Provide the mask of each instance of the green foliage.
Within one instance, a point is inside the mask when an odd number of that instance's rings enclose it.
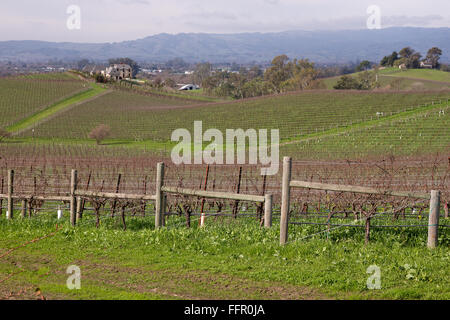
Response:
[[[356,68],[356,72],[365,71],[371,69],[372,65],[369,60],[365,60],[361,62]]]
[[[339,90],[344,90],[359,89],[360,87],[358,81],[351,76],[349,75],[345,75],[343,76],[342,76],[334,87],[334,89]]]
[[[11,254],[23,270],[1,285],[16,292],[18,282],[37,283],[45,295],[74,298],[107,299],[147,298],[154,299],[173,296],[224,299],[236,299],[289,298],[276,291],[270,297],[264,293],[269,286],[283,287],[283,291],[301,292],[307,287],[308,298],[375,299],[450,299],[449,279],[446,275],[450,254],[444,243],[433,251],[426,248],[426,230],[389,228],[373,231],[370,245],[364,246],[364,231],[360,228],[341,228],[329,234],[306,239],[301,239],[313,233],[318,227],[290,225],[290,242],[285,246],[278,245],[279,228],[276,224],[270,229],[261,228],[254,219],[240,218],[236,221],[218,221],[208,220],[205,228],[194,227],[187,230],[183,225],[183,220],[176,217],[169,218],[167,227],[157,231],[153,230],[153,218],[128,218],[129,231],[123,232],[115,219],[103,218],[100,228],[96,229],[93,221],[87,220],[75,228],[71,228],[66,220],[63,225],[63,229],[54,236],[20,248]],[[55,218],[41,218],[10,221],[0,218],[0,246],[6,250],[55,230]],[[81,290],[68,290],[65,285],[67,279],[66,268],[73,264],[78,265],[82,270]],[[381,270],[381,290],[368,290],[366,284],[369,275],[365,272],[370,265],[377,265]],[[0,273],[3,279],[17,270],[6,260],[0,262]],[[448,239],[448,231],[441,235]]]

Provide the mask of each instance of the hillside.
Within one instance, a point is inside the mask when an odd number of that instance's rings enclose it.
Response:
[[[379,76],[378,80],[380,84],[380,89],[397,90],[411,90],[415,91],[432,90],[446,90],[450,88],[450,73],[438,70],[422,69],[416,69],[402,70],[395,68],[386,68],[388,69],[379,70]],[[337,83],[341,76],[332,77],[323,79],[327,89],[332,90]],[[356,78],[358,76],[359,72],[348,75]],[[395,80],[396,84],[392,84]]]
[[[380,122],[411,113],[422,113],[430,109],[436,109],[439,102],[445,103],[450,97],[449,92],[389,92],[369,92],[315,91],[295,93],[224,103],[195,104],[191,101],[176,100],[160,97],[139,95],[126,92],[115,91],[85,103],[58,115],[34,128],[34,132],[26,131],[21,134],[22,137],[36,137],[46,140],[50,139],[87,141],[87,134],[100,123],[106,124],[112,128],[110,143],[132,143],[137,142],[150,145],[155,142],[166,144],[170,148],[170,138],[173,131],[179,128],[186,128],[192,132],[194,121],[203,121],[203,129],[216,128],[224,132],[228,128],[241,128],[245,130],[251,128],[279,129],[282,142],[290,142],[312,137],[351,126],[357,126],[374,121]],[[448,124],[448,118],[439,118],[440,123]],[[433,100],[437,105],[431,105]],[[383,113],[379,117],[376,113]]]
[[[101,60],[118,57],[128,57],[140,61],[162,62],[178,57],[190,62],[208,61],[213,62],[269,62],[277,55],[285,54],[293,58],[307,58],[318,63],[339,63],[360,60],[380,61],[383,56],[406,46],[410,46],[423,54],[431,47],[438,46],[443,50],[442,61],[450,61],[450,28],[417,28],[399,27],[376,30],[318,31],[290,31],[274,33],[206,34],[183,33],[174,35],[168,34],[160,34],[137,40],[113,43],[56,43],[40,41],[8,41],[0,42],[0,61],[14,60],[27,61],[47,61],[51,59],[78,60],[83,58]]]

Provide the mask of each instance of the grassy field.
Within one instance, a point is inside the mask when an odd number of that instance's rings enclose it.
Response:
[[[379,71],[381,75],[387,75],[391,76],[409,78],[416,79],[420,79],[433,81],[444,82],[450,83],[450,72],[446,72],[438,70],[432,69],[415,69],[401,70],[397,68],[388,68]]]
[[[387,69],[380,70],[378,79],[380,87],[378,90],[393,91],[403,90],[416,91],[439,90],[448,90],[450,87],[450,73],[438,70],[422,69],[401,70],[396,68],[385,68]],[[323,79],[327,89],[332,90],[337,83],[341,76],[332,77]],[[349,75],[356,78],[359,73],[354,73]]]
[[[332,232],[328,240],[324,236],[303,239],[314,231],[307,227],[291,227],[291,242],[282,248],[278,243],[278,229],[276,225],[271,229],[260,228],[254,220],[223,221],[219,223],[210,222],[206,228],[180,228],[177,218],[169,218],[168,227],[158,231],[153,230],[152,218],[129,218],[127,231],[121,231],[117,220],[105,218],[98,230],[93,225],[93,221],[85,221],[75,229],[58,222],[61,229],[55,235],[18,248],[6,255],[7,250],[55,231],[56,219],[42,217],[38,219],[8,221],[0,218],[1,246],[0,259],[0,295],[4,298],[35,298],[36,287],[48,299],[325,299],[450,299],[450,285],[446,270],[450,257],[448,232],[441,235],[442,246],[434,250],[425,248],[426,230],[409,229],[373,231],[373,241],[368,245],[363,244],[363,231],[348,229]],[[71,264],[81,268],[81,290],[69,290],[66,286],[66,270]],[[365,272],[370,265],[377,265],[381,270],[381,290],[368,290],[366,284],[369,275]]]

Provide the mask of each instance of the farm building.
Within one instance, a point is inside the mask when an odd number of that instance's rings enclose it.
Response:
[[[132,67],[127,64],[114,64],[104,70],[102,73],[107,79],[118,80],[127,79],[131,79],[132,77]]]
[[[180,91],[189,90],[197,90],[201,88],[197,85],[191,84],[187,84],[185,86],[184,84],[181,88],[177,89]]]
[[[422,61],[420,64],[421,69],[422,68],[433,69],[433,65],[430,63],[426,61]]]

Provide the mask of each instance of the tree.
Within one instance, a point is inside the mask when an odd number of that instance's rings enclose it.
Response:
[[[391,55],[387,56],[386,56],[381,60],[380,64],[381,66],[390,67],[394,66],[395,61],[399,59],[398,54],[395,50]]]
[[[367,70],[371,69],[371,63],[367,60],[362,61],[357,67],[356,70],[358,72]]]
[[[281,86],[283,82],[287,81],[288,79],[292,77],[293,73],[292,63],[288,62],[289,58],[285,55],[281,55],[276,57],[272,61],[272,66],[266,70],[264,76],[265,80],[269,82],[274,88],[274,90],[279,94],[282,90]]]
[[[135,78],[135,77],[140,70],[140,68],[139,64],[135,61],[129,58],[115,58],[113,59],[109,59],[109,64],[128,64],[132,69],[132,77]]]
[[[206,62],[208,63],[201,63],[196,65],[194,72],[193,77],[195,84],[199,85],[203,85],[204,80],[205,80],[210,76],[212,67],[210,63]]]
[[[344,75],[339,79],[337,83],[334,87],[334,89],[341,90],[359,89],[359,85],[358,81],[351,76],[349,75]]]
[[[406,60],[406,64],[407,68],[419,68],[420,64],[421,54],[417,52],[415,52]]]
[[[405,59],[405,63],[407,68],[411,69],[412,68],[418,68],[420,64],[421,53],[417,52],[409,47],[404,47],[399,53],[401,57]]]
[[[320,72],[315,68],[314,64],[307,59],[303,59],[299,60],[294,59],[291,65],[293,69],[293,76],[286,81],[282,83],[282,88],[289,90],[296,90],[319,89],[324,88],[323,82],[318,79]]]
[[[164,85],[167,87],[174,88],[176,87],[176,83],[175,80],[171,79],[173,78],[168,78],[164,81]]]
[[[88,136],[91,139],[95,139],[98,145],[106,138],[110,136],[111,132],[111,131],[110,127],[104,124],[100,124],[91,131]]]
[[[9,138],[11,135],[12,134],[8,131],[2,128],[0,128],[0,142],[7,138]]]
[[[107,79],[101,74],[96,74],[95,77],[96,82],[99,83],[106,83],[107,81]]]
[[[402,58],[406,58],[406,59],[410,58],[415,51],[411,48],[410,47],[406,47],[401,50],[400,51],[399,53]]]
[[[437,47],[432,47],[434,48],[429,49],[426,56],[426,60],[430,63],[432,64],[433,68],[438,68],[439,66],[439,61],[440,57],[442,54],[442,50]]]
[[[373,72],[364,71],[364,72],[358,75],[358,89],[361,90],[370,90],[374,89],[377,85],[376,78],[376,74]]]
[[[388,58],[388,64],[389,66],[393,66],[395,62],[395,61],[399,59],[398,53],[395,50]]]

